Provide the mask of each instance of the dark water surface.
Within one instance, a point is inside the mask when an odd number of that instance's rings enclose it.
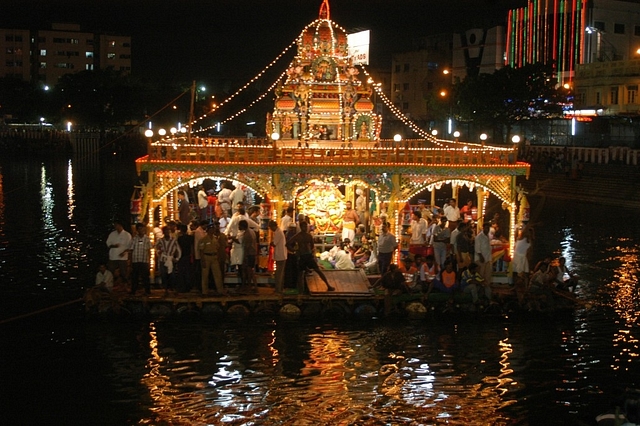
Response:
[[[638,336],[639,295],[638,274],[640,231],[636,212],[571,203],[552,203],[546,200],[537,230],[536,257],[549,252],[564,256],[582,278],[580,296],[592,301],[594,307],[552,317],[542,314],[490,316],[454,315],[420,321],[381,320],[353,322],[284,322],[278,319],[252,318],[243,322],[87,320],[79,303],[0,324],[0,416],[5,424],[136,424],[375,425],[398,424],[455,424],[500,425],[595,424],[594,416],[606,410],[625,387],[640,387]],[[112,217],[127,214],[128,202],[136,177],[132,160],[118,157],[71,159],[53,157],[37,159],[0,158],[0,321],[79,298],[93,279],[97,261],[106,260],[105,241]]]

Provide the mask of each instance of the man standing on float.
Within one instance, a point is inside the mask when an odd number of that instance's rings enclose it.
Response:
[[[327,286],[327,291],[335,291],[335,288],[330,285],[326,277],[317,264],[313,250],[314,250],[314,243],[312,235],[308,233],[308,224],[304,220],[300,225],[301,230],[292,237],[287,243],[287,248],[293,252],[297,252],[298,258],[298,289],[300,292],[301,288],[302,274],[308,269],[314,270]]]
[[[342,230],[342,242],[346,239],[353,241],[355,237],[355,230],[359,222],[359,217],[356,211],[352,209],[352,205],[351,201],[346,201],[346,206],[345,211],[343,215]]]

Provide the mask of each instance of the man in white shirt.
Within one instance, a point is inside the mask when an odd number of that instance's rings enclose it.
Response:
[[[426,235],[428,224],[426,220],[422,216],[420,211],[417,210],[412,213],[412,219],[410,224],[411,228],[411,237],[410,241],[409,252],[415,254],[422,255],[426,254]]]
[[[241,185],[238,184],[234,190],[232,191],[230,195],[231,205],[233,208],[234,213],[237,212],[238,206],[238,204],[244,204],[245,194],[243,189]]]
[[[224,234],[230,237],[234,237],[237,235],[239,222],[242,220],[246,220],[248,224],[249,229],[253,230],[254,232],[259,233],[259,225],[255,222],[247,215],[245,210],[241,203],[239,203],[237,212],[233,216],[228,224],[225,229]]]
[[[484,221],[483,226],[483,231],[476,236],[474,244],[475,254],[475,262],[478,266],[478,273],[484,278],[484,282],[489,286],[492,282],[492,253],[490,241],[489,239],[490,223]]]
[[[270,245],[274,248],[273,257],[276,265],[275,276],[275,289],[276,293],[282,293],[284,288],[285,269],[287,257],[286,240],[284,232],[279,228],[274,220],[270,220],[268,225],[273,234],[272,235],[272,239]]]
[[[113,288],[114,283],[114,279],[112,273],[107,269],[106,265],[102,264],[99,266],[99,270],[96,276],[95,285],[99,288],[103,288],[108,291],[111,292]]]
[[[280,225],[280,229],[284,232],[286,232],[293,221],[293,214],[294,210],[292,206],[289,206],[286,211],[285,215],[282,217]]]
[[[105,244],[109,247],[109,256],[108,269],[114,274],[116,270],[118,270],[122,284],[126,284],[128,281],[128,252],[132,238],[131,234],[124,229],[123,222],[119,220],[114,220],[114,226],[115,230],[110,233]]]
[[[443,210],[448,222],[448,226],[450,231],[454,230],[457,226],[457,225],[460,220],[460,210],[457,205],[456,199],[451,198],[446,206],[444,206]]]
[[[204,188],[204,186],[200,186],[200,188],[197,195],[198,205],[200,215],[200,219],[206,219],[207,215],[208,202],[208,198]]]
[[[226,211],[229,216],[231,213],[231,195],[232,191],[228,186],[229,184],[225,182],[221,190],[218,195],[218,203],[222,209]]]

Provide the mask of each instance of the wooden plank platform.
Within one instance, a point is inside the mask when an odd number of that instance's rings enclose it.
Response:
[[[326,285],[322,280],[315,272],[305,277],[310,296],[311,295],[334,296],[340,297],[349,296],[371,296],[372,294],[369,288],[369,280],[363,269],[355,269],[353,270],[323,270],[324,273],[331,286],[335,288],[335,291],[328,292]]]

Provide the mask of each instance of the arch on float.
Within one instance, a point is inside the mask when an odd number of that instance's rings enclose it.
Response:
[[[467,186],[470,192],[474,190],[476,187],[480,187],[499,198],[504,203],[511,203],[513,200],[506,198],[505,194],[501,194],[495,189],[485,183],[474,180],[466,179],[440,179],[420,184],[411,190],[406,197],[407,200],[417,195],[425,190],[430,191],[434,189],[441,189],[443,185],[457,183],[458,187]]]
[[[189,185],[189,187],[194,187],[202,184],[206,178],[216,181],[225,181],[236,182],[249,188],[264,198],[265,195],[269,195],[269,192],[264,188],[258,187],[258,180],[252,181],[245,179],[235,177],[211,174],[203,174],[183,180],[178,180],[167,187],[163,188],[163,192],[157,195],[157,198],[154,198],[154,202],[159,202],[168,196],[174,191],[177,190],[185,185]]]

